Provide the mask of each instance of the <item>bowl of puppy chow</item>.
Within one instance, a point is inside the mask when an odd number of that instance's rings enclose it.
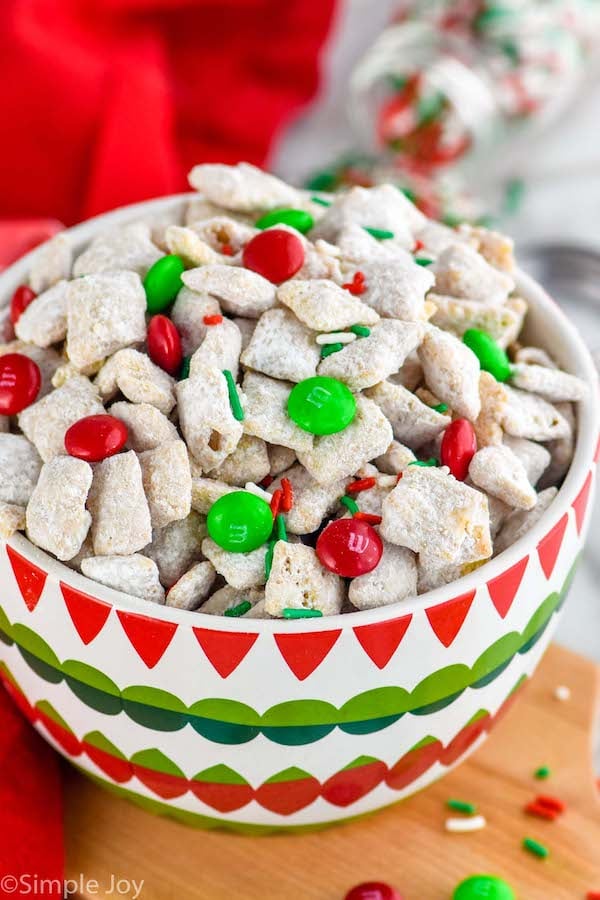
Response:
[[[555,301],[516,267],[510,238],[467,223],[453,228],[430,220],[395,186],[356,187],[334,196],[297,189],[250,165],[198,165],[189,176],[193,192],[119,209],[61,233],[0,274],[0,355],[0,680],[24,714],[51,745],[97,782],[151,810],[193,825],[245,831],[298,830],[346,820],[398,801],[438,779],[480,745],[526,684],[554,633],[585,539],[598,465],[598,391],[596,370],[582,340]]]

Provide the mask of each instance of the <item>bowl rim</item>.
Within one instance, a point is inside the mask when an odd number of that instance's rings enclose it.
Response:
[[[21,533],[17,533],[8,541],[1,541],[59,582],[123,611],[141,614],[149,618],[213,630],[252,633],[287,631],[328,631],[393,621],[428,609],[469,593],[492,581],[532,552],[554,524],[568,512],[592,466],[598,445],[600,425],[600,404],[598,400],[598,374],[590,353],[576,329],[562,310],[540,285],[519,269],[516,274],[517,285],[524,298],[534,304],[560,325],[567,354],[576,365],[577,374],[589,384],[588,396],[578,404],[578,425],[575,452],[568,472],[556,497],[534,526],[520,539],[476,570],[454,581],[409,599],[371,609],[315,618],[297,620],[295,626],[280,619],[248,619],[213,615],[154,604],[100,584],[70,568],[33,544]],[[132,204],[96,216],[64,231],[78,245],[88,241],[107,226],[127,224],[160,212],[167,212],[200,196],[195,192],[186,192]],[[16,286],[23,281],[36,256],[44,248],[43,243],[0,272],[0,310],[6,306]]]

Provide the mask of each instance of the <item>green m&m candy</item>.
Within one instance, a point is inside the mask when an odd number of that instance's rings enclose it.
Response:
[[[299,232],[303,234],[310,230],[314,224],[314,218],[305,210],[289,208],[275,210],[268,212],[256,221],[255,226],[260,229],[266,229],[278,224],[285,224],[295,229]]]
[[[331,377],[316,376],[304,380],[295,385],[288,398],[287,409],[289,417],[302,429],[315,435],[325,435],[340,432],[352,422],[356,413],[356,403],[354,395],[344,383]]]
[[[173,254],[162,257],[153,264],[148,271],[144,280],[144,286],[146,294],[148,312],[152,314],[159,313],[172,303],[183,285],[181,277],[185,269],[183,262],[179,256]]]
[[[516,900],[516,896],[512,888],[503,880],[495,876],[489,875],[475,875],[466,879],[458,885],[453,894],[452,900]]]
[[[512,371],[510,362],[505,352],[487,332],[477,329],[467,329],[463,335],[463,341],[479,359],[481,369],[490,373],[500,382],[505,382],[511,377]]]
[[[210,537],[221,547],[230,552],[244,553],[257,549],[269,538],[273,528],[273,518],[269,504],[261,498],[247,491],[234,491],[219,498],[210,508],[207,518],[207,527]]]

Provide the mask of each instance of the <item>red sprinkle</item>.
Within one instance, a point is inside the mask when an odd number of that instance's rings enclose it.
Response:
[[[361,511],[359,511],[354,514],[354,518],[364,521],[372,525],[376,525],[380,524],[382,520],[381,516]]]
[[[230,256],[234,256],[234,251],[232,246],[226,243],[221,246],[221,251],[220,251],[222,255]]]
[[[259,483],[261,487],[265,489],[269,487],[272,483],[274,479],[269,473],[260,483]]]
[[[203,321],[206,326],[211,326],[223,323],[223,316],[219,314],[214,315],[207,315],[203,317]]]
[[[413,250],[415,253],[423,249],[425,245],[423,241],[419,239],[415,239],[415,244]]]
[[[274,519],[278,514],[280,509],[281,503],[283,497],[283,493],[282,489],[276,489],[273,494],[270,505],[271,511]]]
[[[473,427],[467,419],[462,418],[452,421],[445,430],[442,440],[440,454],[442,466],[448,466],[451,473],[457,480],[464,481],[467,476],[470,463],[477,449],[477,441]]]
[[[397,476],[397,484],[402,478],[404,473],[403,472],[399,472]]]
[[[128,430],[126,425],[122,420],[107,414],[86,416],[69,427],[65,434],[64,445],[68,455],[90,462],[98,462],[119,452],[124,446],[128,437]]]
[[[38,396],[41,385],[41,373],[37,364],[24,354],[10,353],[0,357],[0,414],[7,416],[15,415],[33,403]]]
[[[292,509],[294,500],[293,489],[289,479],[284,477],[281,481],[282,493],[281,512],[287,513]]]
[[[279,284],[289,279],[299,271],[304,263],[305,256],[304,247],[298,236],[282,229],[268,229],[259,233],[246,244],[243,251],[243,265],[275,284]]]
[[[536,803],[550,810],[560,813],[566,812],[566,804],[557,797],[550,795],[538,795],[535,799],[535,803]]]
[[[553,821],[558,817],[558,812],[550,809],[536,802],[531,802],[524,807],[524,811],[528,814],[547,820]]]
[[[165,315],[155,315],[150,320],[147,332],[147,344],[149,356],[155,364],[171,375],[175,375],[180,369],[183,356],[180,335],[174,323]]]
[[[367,477],[349,484],[346,489],[348,493],[358,493],[369,489],[375,486],[376,482],[374,477]]]
[[[352,281],[344,284],[341,286],[354,295],[361,295],[366,291],[365,276],[362,271],[357,271],[354,275]]]
[[[15,290],[10,303],[10,321],[14,326],[24,311],[37,296],[35,292],[27,285],[21,285]]]

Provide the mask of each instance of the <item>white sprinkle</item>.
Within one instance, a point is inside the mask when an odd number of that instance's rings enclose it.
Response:
[[[326,333],[317,335],[316,340],[317,344],[322,345],[326,345],[338,343],[348,344],[356,340],[357,336],[354,332],[339,332],[335,333]]]
[[[445,827],[447,831],[456,833],[476,831],[484,828],[487,823],[485,818],[481,815],[475,815],[477,816],[466,817],[448,818],[445,822]]]
[[[273,496],[259,486],[252,482],[247,482],[245,485],[245,490],[249,492],[254,494],[264,500],[270,505]]]
[[[570,700],[571,696],[571,691],[569,687],[565,685],[559,685],[555,688],[554,695],[555,699],[562,701],[566,701]]]

